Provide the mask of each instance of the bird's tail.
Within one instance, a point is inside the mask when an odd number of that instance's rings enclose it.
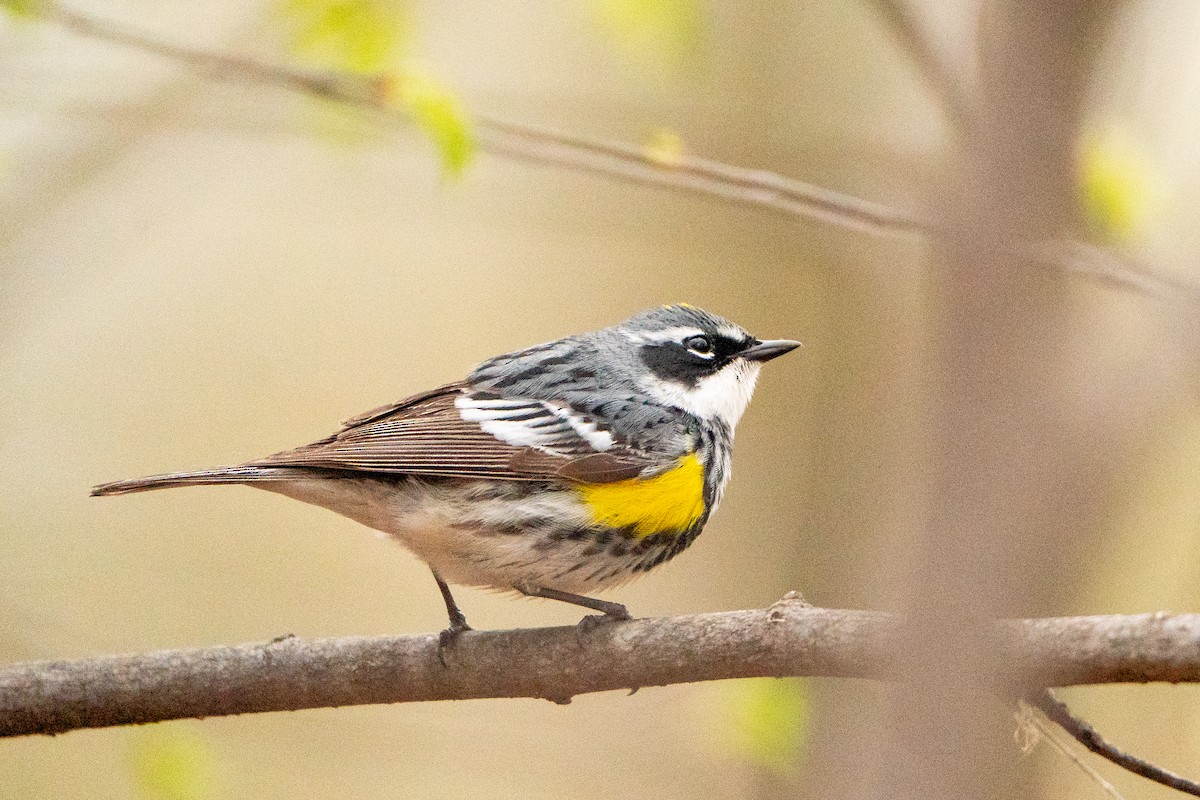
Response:
[[[306,471],[285,467],[235,466],[196,471],[172,473],[111,482],[96,486],[90,491],[91,496],[102,496],[126,494],[165,488],[188,486],[251,483],[283,480],[297,477],[297,473]]]

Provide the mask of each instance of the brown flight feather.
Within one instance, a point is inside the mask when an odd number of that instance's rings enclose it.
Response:
[[[384,473],[515,480],[563,479],[588,483],[606,483],[635,477],[655,463],[641,454],[618,445],[605,452],[592,452],[578,456],[561,456],[529,447],[513,446],[482,430],[478,423],[463,420],[454,402],[469,387],[460,381],[363,413],[346,421],[340,431],[320,441],[245,464],[254,467],[306,467]]]

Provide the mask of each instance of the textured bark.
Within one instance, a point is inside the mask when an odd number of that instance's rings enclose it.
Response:
[[[812,608],[797,600],[785,600],[768,609],[606,623],[590,628],[567,627],[464,633],[446,653],[446,667],[438,659],[438,636],[354,637],[309,640],[288,637],[265,643],[165,651],[70,661],[25,663],[0,668],[0,735],[54,734],[70,730],[176,719],[350,705],[479,698],[530,697],[565,703],[575,694],[739,677],[815,676],[886,679],[892,676],[889,639],[905,630],[898,618],[882,613]],[[1031,687],[1121,682],[1200,682],[1200,615],[1153,615],[1052,618],[998,623],[998,674],[1025,676],[1022,685],[996,687],[1015,694]]]

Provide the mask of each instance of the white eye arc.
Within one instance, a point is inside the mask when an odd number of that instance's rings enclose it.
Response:
[[[713,345],[711,341],[707,336],[701,335],[696,335],[686,338],[682,343],[690,352],[703,358],[710,359],[714,357]]]

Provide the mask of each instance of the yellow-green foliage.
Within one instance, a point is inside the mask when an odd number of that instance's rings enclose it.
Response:
[[[400,4],[378,0],[283,0],[281,12],[289,27],[289,44],[295,55],[303,61],[313,66],[334,71],[361,74],[378,74],[393,67],[408,37],[409,20]]]
[[[702,15],[698,0],[588,0],[602,29],[625,49],[636,55],[649,57],[670,68],[681,68],[696,53],[702,38]]]
[[[794,769],[801,746],[807,733],[808,707],[807,682],[793,679],[756,679],[736,681],[728,683],[729,697],[727,740],[731,749],[754,764],[775,772],[788,772]]]
[[[131,757],[135,787],[139,797],[149,800],[204,800],[212,796],[213,759],[204,741],[198,737],[185,734],[173,727],[157,727],[137,732],[131,745]]]
[[[14,16],[22,18],[33,18],[38,16],[43,10],[45,6],[45,0],[0,0],[0,11],[7,12]]]
[[[667,128],[660,128],[651,132],[643,144],[644,152],[649,159],[658,164],[665,166],[674,166],[678,165],[686,150],[684,140],[678,132]]]
[[[405,3],[393,0],[281,0],[280,12],[288,30],[289,47],[296,57],[309,66],[334,72],[368,76],[378,79],[385,101],[408,114],[420,130],[430,137],[438,151],[445,175],[459,175],[473,156],[475,143],[469,116],[458,95],[426,70],[412,65],[408,50],[412,25]]]
[[[1079,155],[1079,194],[1084,217],[1092,235],[1101,242],[1108,243],[1132,241],[1144,234],[1155,210],[1157,195],[1152,166],[1133,139],[1116,128],[1103,133],[1092,133],[1085,137]]]
[[[444,173],[452,177],[459,175],[474,155],[475,143],[470,117],[458,95],[446,85],[418,67],[410,67],[393,78],[388,93],[391,100],[410,114],[416,125],[431,138],[440,155]]]

